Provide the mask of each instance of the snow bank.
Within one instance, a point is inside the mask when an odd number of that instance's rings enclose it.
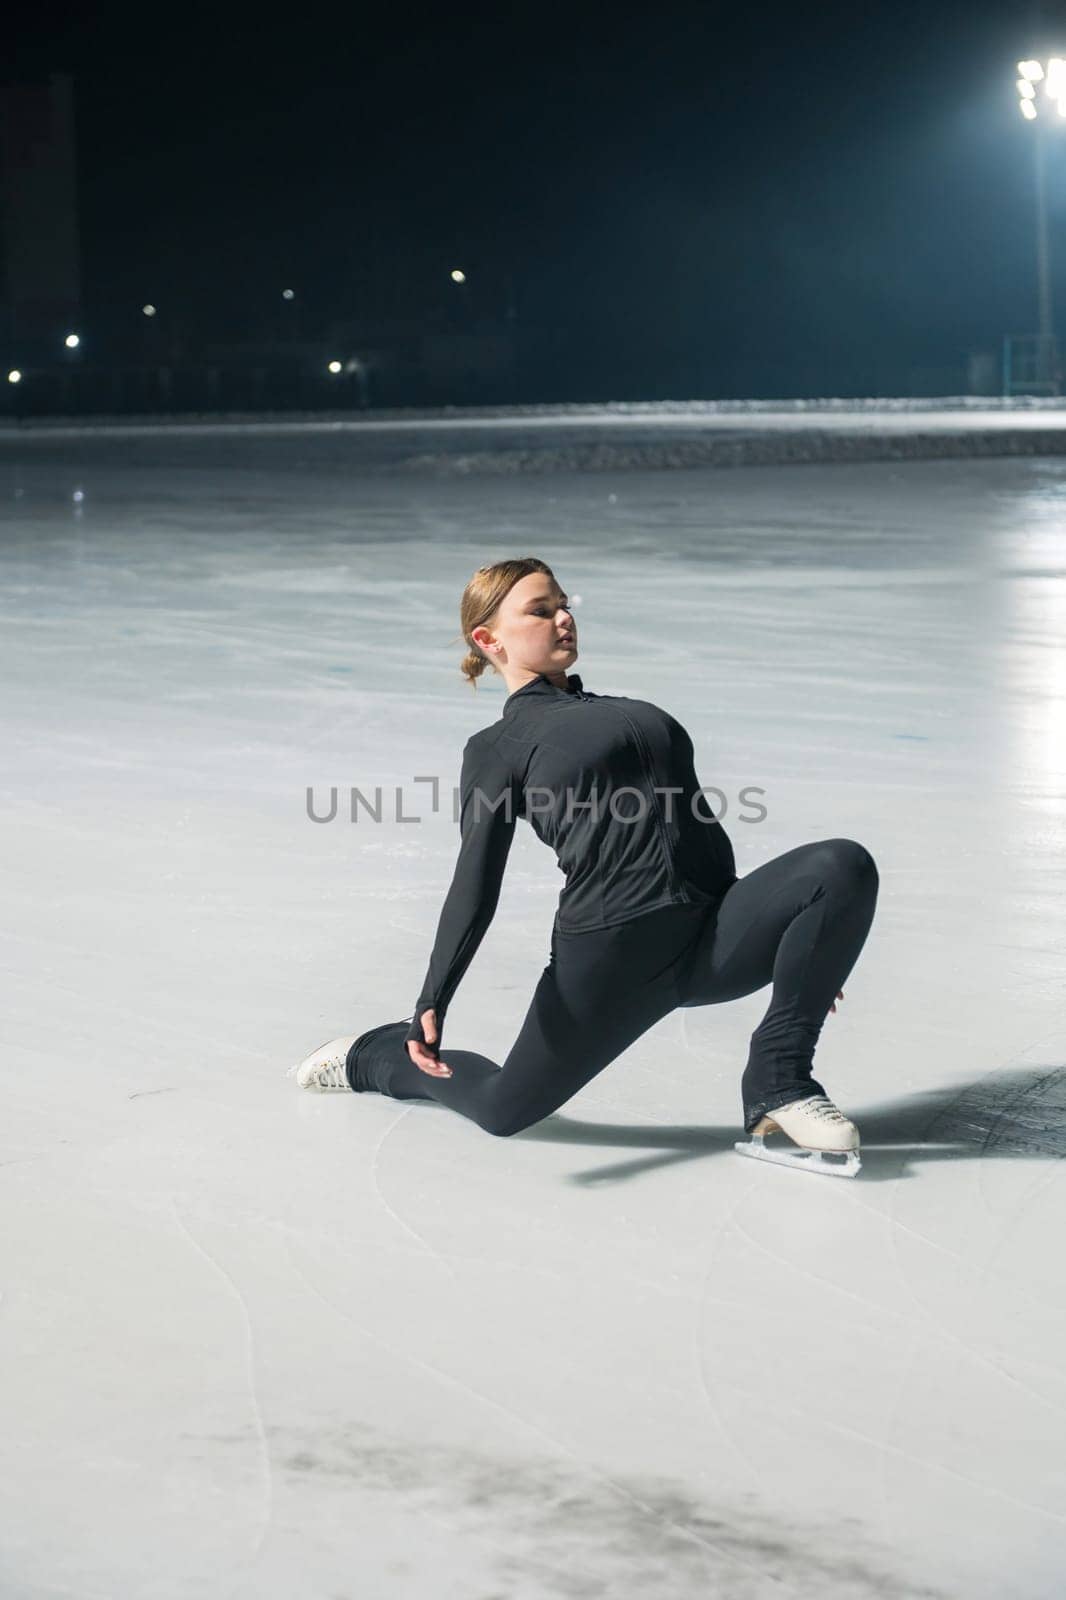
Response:
[[[238,414],[28,419],[0,424],[0,446],[8,450],[60,439],[311,436],[338,441],[349,463],[369,472],[510,475],[557,472],[1000,456],[1066,454],[1066,398],[961,396],[930,399],[907,397],[857,399],[620,401],[600,403],[381,409],[361,412]]]

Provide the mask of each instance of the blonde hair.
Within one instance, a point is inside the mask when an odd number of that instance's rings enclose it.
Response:
[[[471,638],[474,628],[489,625],[510,589],[525,577],[535,572],[543,573],[555,583],[554,574],[548,565],[538,558],[528,557],[503,561],[478,569],[465,588],[460,603],[461,634],[470,648],[460,664],[460,670],[474,690],[477,686],[476,681],[488,665],[498,672],[498,668]]]

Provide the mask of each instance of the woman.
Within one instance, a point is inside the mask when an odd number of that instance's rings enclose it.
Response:
[[[860,952],[872,922],[879,880],[871,853],[852,839],[831,839],[798,846],[738,879],[731,842],[708,806],[694,771],[692,740],[675,718],[649,702],[585,691],[580,675],[565,670],[577,658],[577,630],[567,600],[544,561],[524,557],[479,569],[462,595],[462,633],[471,649],[460,666],[472,686],[489,663],[509,689],[499,720],[470,737],[462,755],[460,851],[413,1016],[329,1042],[291,1070],[302,1088],[348,1090],[439,1101],[497,1135],[513,1134],[550,1115],[673,1008],[721,1003],[773,984],[768,1010],[753,1035],[741,1085],[745,1129],[753,1138],[736,1149],[810,1170],[853,1176],[859,1167],[859,1133],[812,1076],[813,1053],[821,1028]],[[516,822],[521,816],[555,852],[566,878],[554,920],[549,957],[514,1045],[502,1066],[470,1050],[440,1051],[446,1010],[494,915]],[[782,1150],[763,1142],[774,1131],[793,1141]]]

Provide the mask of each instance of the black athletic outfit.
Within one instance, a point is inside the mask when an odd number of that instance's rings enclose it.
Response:
[[[556,1110],[655,1022],[678,1006],[713,1004],[774,984],[769,1010],[752,1038],[742,1084],[745,1129],[751,1130],[763,1114],[804,1094],[824,1092],[811,1075],[814,1048],[825,1016],[862,948],[874,914],[879,876],[871,854],[854,840],[834,839],[803,845],[738,878],[731,842],[700,791],[689,734],[670,714],[644,700],[589,693],[575,672],[563,690],[542,673],[506,698],[500,720],[472,736],[465,745],[460,783],[460,849],[413,1017],[372,1028],[358,1037],[347,1054],[348,1078],[354,1090],[441,1101],[496,1135],[517,1132]],[[502,1067],[477,1053],[442,1047],[446,1010],[495,913],[516,822],[521,817],[552,848],[566,877],[553,924],[550,953],[519,1034]],[[452,1077],[434,1077],[418,1069],[407,1052],[407,1040],[425,1041],[420,1018],[428,1008],[436,1011],[439,1041],[428,1049],[452,1067]]]

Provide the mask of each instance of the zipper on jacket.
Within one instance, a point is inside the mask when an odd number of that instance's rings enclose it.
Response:
[[[644,759],[645,769],[652,791],[656,825],[671,892],[682,902],[691,903],[691,897],[680,883],[676,869],[672,863],[667,839],[665,826],[654,783],[654,772],[650,753],[642,732],[625,711],[620,713],[631,728]]]

